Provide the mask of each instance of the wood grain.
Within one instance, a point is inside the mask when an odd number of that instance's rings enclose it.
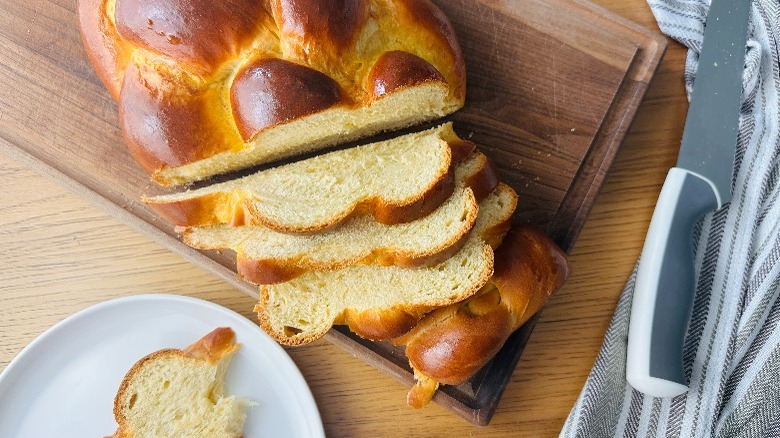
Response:
[[[573,276],[546,308],[489,427],[478,430],[434,404],[419,412],[404,407],[405,387],[324,341],[290,352],[311,385],[328,431],[331,436],[466,435],[551,436],[558,432],[594,360],[617,297],[640,250],[647,224],[667,167],[674,163],[686,107],[682,81],[684,51],[677,44],[671,46],[600,196],[572,252]],[[0,177],[4,188],[0,193],[0,244],[4,249],[0,263],[0,295],[7,313],[0,320],[0,366],[4,366],[28,342],[58,320],[83,307],[113,297],[142,292],[171,292],[200,296],[247,314],[253,300],[188,263],[58,186],[4,157],[0,162]],[[34,2],[2,4],[0,9],[22,8],[35,15],[34,23],[18,35],[9,30],[9,14],[0,14],[0,44],[5,52],[37,65],[37,70],[22,77],[1,62],[2,75],[15,87],[0,89],[0,125],[7,140],[39,141],[52,146],[49,154],[54,158],[66,150],[68,138],[81,130],[116,135],[112,101],[95,100],[86,90],[99,90],[99,85],[92,82],[90,68],[60,41],[65,31],[58,19],[72,13],[69,4],[43,9]],[[78,115],[96,126],[56,126],[59,114],[48,114],[39,104],[42,96],[29,93],[30,83],[42,89],[70,86],[75,92],[62,97],[75,113],[88,101],[91,111]],[[656,28],[645,2],[639,0],[621,1],[603,0],[600,4],[649,28]],[[47,76],[52,65],[63,61],[77,72],[72,79]],[[20,50],[26,33],[33,51]],[[18,112],[15,103],[25,100],[32,102]],[[100,159],[109,164],[115,157],[103,155]],[[90,137],[87,141],[103,142],[106,138]]]
[[[665,48],[664,38],[582,0],[528,0],[521,2],[434,0],[446,12],[459,36],[467,65],[469,88],[465,107],[452,116],[456,129],[479,145],[498,167],[502,180],[512,185],[521,197],[515,220],[540,225],[565,249],[569,251],[585,220]],[[130,157],[116,129],[105,131],[103,124],[116,123],[116,113],[104,104],[107,93],[87,67],[62,58],[62,53],[85,57],[68,8],[48,14],[45,27],[35,26],[35,10],[17,3],[7,9],[15,18],[8,28],[6,46],[0,45],[0,56],[10,75],[0,78],[0,93],[13,109],[6,120],[0,120],[1,145],[11,156],[46,174],[205,269],[213,272],[254,298],[258,295],[255,286],[237,280],[233,252],[198,252],[180,243],[173,227],[139,202],[141,194],[156,191]],[[534,318],[513,336],[491,362],[464,385],[443,387],[433,399],[475,424],[488,423],[536,322]],[[412,374],[402,350],[387,343],[367,342],[343,330],[333,330],[326,338],[407,384],[412,385]],[[33,5],[53,5],[50,0],[37,0]],[[46,130],[33,128],[44,122]],[[52,42],[42,46],[40,40]]]

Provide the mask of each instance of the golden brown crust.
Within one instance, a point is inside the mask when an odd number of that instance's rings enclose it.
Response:
[[[288,41],[298,52],[304,54],[319,51],[342,51],[353,43],[359,30],[365,23],[368,17],[368,5],[366,0],[332,0],[328,1],[314,0],[275,0],[273,10],[277,25]]]
[[[446,70],[438,69],[444,75],[449,85],[453,90],[453,94],[460,99],[465,99],[465,89],[466,73],[465,64],[457,36],[451,23],[444,13],[428,0],[403,0],[398,3],[404,8],[403,20],[414,23],[428,31],[429,37],[439,41],[441,51],[447,54],[451,61],[441,66],[447,66]]]
[[[233,193],[215,192],[195,198],[169,202],[155,202],[149,198],[144,198],[144,202],[164,218],[178,227],[186,227],[203,226],[226,223],[235,226],[250,225],[254,222],[246,201],[250,197],[240,192]]]
[[[552,292],[560,287],[568,276],[570,267],[565,254],[550,238],[536,228],[524,226],[510,232],[496,253],[495,271],[491,280],[479,294],[463,302],[439,309],[427,315],[408,333],[394,340],[399,345],[406,344],[406,354],[416,374],[443,383],[456,385],[464,382],[488,362],[503,345],[507,338],[543,306]],[[417,386],[414,391],[418,393],[423,389]],[[415,399],[425,398],[416,394]]]
[[[239,278],[254,284],[273,284],[285,282],[303,274],[307,270],[298,266],[291,260],[257,259],[248,258],[241,255],[237,255],[236,263],[237,273]]]
[[[270,285],[262,285],[259,290],[260,298],[254,310],[258,317],[260,326],[271,336],[281,344],[291,346],[303,345],[314,341],[324,336],[334,324],[345,324],[347,312],[360,313],[350,309],[345,309],[328,324],[327,322],[317,330],[313,330],[302,333],[297,329],[285,327],[283,332],[278,331],[272,323],[269,315],[265,311],[270,300]],[[421,315],[432,309],[452,304],[453,298],[434,299],[413,305],[399,304],[393,307],[390,314],[383,314],[387,321],[387,328],[375,327],[369,328],[365,325],[364,330],[382,332],[390,331],[394,332],[404,325],[401,321],[406,321],[407,317],[402,315]],[[458,301],[468,298],[475,294],[485,285],[492,275],[493,271],[493,250],[487,245],[483,245],[481,249],[483,253],[483,257],[490,262],[475,280],[470,288],[462,292]],[[379,314],[388,309],[373,309]],[[375,339],[387,339],[386,334]]]
[[[213,364],[219,361],[225,356],[238,348],[235,339],[235,333],[230,327],[220,327],[207,334],[199,340],[182,350],[184,354],[193,358],[206,361]]]
[[[381,324],[373,325],[373,321],[377,319],[372,313],[367,314],[368,320],[361,320],[362,314],[352,313],[350,320],[350,328],[357,327],[359,331],[352,330],[362,337],[364,332],[372,335],[367,339],[378,340],[389,340],[395,338],[394,342],[402,342],[399,337],[410,330],[414,325],[410,326],[410,315],[416,315],[418,322],[429,311],[438,306],[432,306],[428,308],[417,308],[405,309],[405,313],[399,313],[397,308],[381,316]],[[510,213],[497,223],[483,230],[480,236],[493,249],[497,248],[503,240],[511,225],[512,215],[516,208],[517,202],[517,195],[509,186],[499,183],[504,186],[504,190],[512,196],[511,201],[513,205],[508,209]],[[371,312],[378,312],[373,309]]]
[[[205,122],[201,112],[195,107],[181,102],[165,100],[157,101],[157,91],[150,88],[140,80],[140,75],[136,66],[131,66],[125,77],[125,85],[122,90],[122,98],[120,102],[120,120],[130,151],[138,163],[148,172],[154,172],[166,166],[176,166],[193,160],[195,151],[191,148],[197,128]],[[184,128],[194,127],[194,130]]]
[[[428,82],[445,82],[443,75],[431,64],[418,56],[398,50],[383,53],[373,65],[369,73],[368,79],[373,86],[373,94],[375,98],[379,98],[400,88],[412,86]]]
[[[454,168],[462,159],[471,154],[475,147],[471,141],[449,141],[450,155],[449,165],[442,169],[440,176],[425,189],[415,196],[402,202],[392,203],[380,197],[361,200],[339,216],[323,222],[301,226],[292,226],[276,222],[266,217],[253,207],[251,194],[238,191],[230,193],[216,192],[192,198],[169,202],[160,202],[150,197],[142,200],[163,217],[176,226],[182,227],[203,226],[228,223],[234,225],[262,225],[283,232],[309,232],[321,230],[335,225],[353,216],[371,214],[378,221],[388,225],[407,222],[426,216],[444,202],[454,192]]]
[[[386,266],[415,267],[424,265],[431,266],[442,262],[457,253],[467,241],[470,228],[439,247],[427,252],[413,255],[390,248],[379,248],[364,258],[353,260],[345,260],[339,264],[318,265],[304,259],[254,259],[242,254],[237,254],[237,272],[240,278],[256,284],[273,284],[288,281],[310,270],[333,270],[356,264],[376,264]],[[483,155],[479,154],[482,159],[480,166],[464,183],[475,192],[483,193],[483,198],[497,187],[498,182],[492,162]],[[495,248],[508,229],[512,217],[507,217],[504,221],[486,230],[483,234],[485,240]],[[468,210],[474,213],[474,217],[468,218],[465,222],[473,224],[478,210],[477,200],[473,197],[469,200],[473,207]],[[397,332],[403,329],[393,329],[391,334],[382,335],[382,340],[397,336],[411,328],[400,322],[400,326],[406,327],[405,331]],[[198,248],[192,241],[188,240],[189,230],[182,231],[184,241],[189,245]],[[221,205],[226,205],[226,202],[216,201]]]
[[[502,306],[489,313],[481,315],[468,311],[469,306],[465,304],[460,306],[450,306],[440,309],[425,317],[425,336],[420,336],[406,346],[406,353],[415,368],[419,370],[427,377],[444,384],[461,384],[478,371],[488,359],[495,355],[511,332],[509,321],[508,309]],[[466,354],[456,354],[459,352],[469,352]],[[461,331],[468,331],[466,335]]]
[[[237,275],[242,279],[258,285],[283,283],[297,277],[310,270],[324,271],[341,269],[353,265],[373,265],[407,267],[431,266],[444,261],[459,251],[465,244],[468,238],[468,229],[464,232],[455,236],[449,241],[442,245],[427,252],[411,255],[393,248],[380,248],[365,257],[358,259],[345,259],[335,264],[321,265],[302,258],[288,259],[254,259],[241,254],[237,254]],[[188,230],[184,230],[183,234],[186,244],[198,248],[187,241]],[[474,218],[470,218],[466,221],[473,223],[476,218],[477,208],[469,210],[474,212]]]
[[[455,186],[454,171],[456,165],[475,150],[474,143],[462,140],[452,141],[447,140],[450,146],[451,158],[448,172],[420,196],[411,202],[404,204],[391,204],[380,198],[375,198],[357,206],[351,215],[372,214],[376,220],[387,225],[409,222],[428,215],[452,195]]]
[[[348,325],[351,331],[360,336],[366,339],[373,340],[384,340],[404,334],[413,328],[424,314],[426,309],[420,309],[412,313],[400,308],[384,309],[380,310],[372,309],[361,311],[356,311],[350,308],[345,312],[343,324]]]
[[[415,379],[415,384],[410,390],[407,395],[407,405],[418,409],[423,407],[429,403],[439,386],[439,382],[421,375],[420,375],[415,371],[414,377]]]
[[[552,239],[536,227],[524,226],[518,228],[514,235],[497,255],[496,268],[492,281],[501,292],[503,302],[516,312],[513,332],[540,310],[547,301],[551,293],[561,287],[568,277],[571,269],[567,256]],[[517,311],[525,306],[522,314]]]
[[[263,14],[259,0],[232,0],[228,2],[208,0],[116,0],[115,13],[116,27],[121,37],[137,47],[160,53],[180,62],[193,63],[210,70],[238,54],[240,49],[251,39]]]
[[[487,228],[483,231],[481,236],[484,241],[489,244],[491,248],[495,250],[497,248],[501,245],[510,229],[512,222],[512,214],[503,218],[497,223]],[[519,202],[517,193],[509,186],[503,183],[499,183],[497,188],[501,187],[503,191],[510,195],[511,212],[515,211]]]
[[[78,0],[79,27],[83,42],[88,56],[98,76],[114,99],[118,100],[125,69],[129,60],[129,54],[132,50],[120,38],[112,20],[108,18],[107,6],[108,0]]]
[[[472,174],[465,182],[466,186],[471,188],[477,201],[480,202],[496,189],[499,183],[498,171],[493,162],[488,157],[481,153],[479,157],[484,164],[485,170]]]
[[[338,106],[347,111],[370,106],[376,100],[375,91],[386,97],[410,86],[435,81],[441,83],[448,94],[440,111],[448,113],[462,106],[465,98],[465,67],[454,32],[447,18],[427,0],[293,0],[212,2],[207,0],[79,0],[79,23],[86,51],[101,80],[123,109],[122,130],[135,156],[156,182],[166,186],[189,182],[244,166],[305,152],[310,144],[262,155],[263,146],[250,142],[256,133]],[[236,79],[239,64],[258,57],[282,58],[321,73],[328,81],[317,75],[305,75],[305,80],[316,79],[298,94],[288,86],[276,90],[272,99],[249,102],[243,90],[246,81]],[[226,160],[220,154],[244,151],[251,160]],[[381,130],[381,124],[374,127],[355,126],[366,136]],[[329,133],[316,147],[327,147],[339,139]],[[242,108],[233,118],[231,102]],[[416,123],[437,115],[424,113]],[[399,120],[387,129],[411,123]],[[370,67],[376,63],[373,80],[369,80]],[[207,166],[192,165],[211,158]],[[333,89],[339,90],[338,99],[333,100]],[[239,87],[232,93],[230,89],[235,81]]]
[[[285,122],[321,111],[338,104],[341,100],[341,91],[338,83],[328,76],[312,68],[277,58],[261,58],[248,63],[237,74],[231,88],[231,100],[233,112],[238,129],[244,141],[249,141],[259,132]]]
[[[207,334],[196,342],[181,350],[177,349],[165,349],[154,352],[142,358],[131,367],[120,384],[119,388],[115,397],[113,411],[115,420],[119,426],[113,437],[132,437],[133,435],[124,412],[124,402],[128,389],[136,375],[146,364],[166,356],[179,356],[192,358],[196,360],[206,361],[212,365],[239,348],[235,341],[235,333],[230,327],[220,327]]]
[[[119,105],[122,129],[130,151],[141,166],[151,174],[167,167],[174,167],[218,153],[243,147],[242,140],[228,123],[227,115],[213,89],[203,85],[197,78],[188,78],[165,70],[149,71],[146,66],[131,64],[126,68]],[[145,74],[140,71],[147,68]]]

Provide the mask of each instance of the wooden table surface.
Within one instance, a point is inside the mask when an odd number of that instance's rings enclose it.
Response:
[[[435,404],[418,411],[405,407],[406,387],[323,340],[288,351],[309,383],[329,436],[556,436],[595,360],[618,296],[637,259],[651,215],[667,169],[675,162],[687,108],[683,85],[684,47],[672,41],[570,259],[574,272],[565,286],[548,303],[489,427],[478,429]],[[60,186],[0,154],[0,302],[4,311],[0,321],[0,371],[29,342],[59,320],[92,304],[121,296],[143,293],[176,293],[210,300],[250,317],[253,300],[203,271]],[[608,9],[657,32],[657,25],[645,0],[595,0]],[[0,101],[0,118],[6,109]]]

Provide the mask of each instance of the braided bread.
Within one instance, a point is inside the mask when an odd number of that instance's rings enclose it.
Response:
[[[428,0],[236,0],[79,0],[79,21],[84,45],[100,79],[118,102],[122,129],[132,155],[158,184],[172,185],[204,179],[210,176],[368,136],[376,132],[398,128],[441,117],[462,107],[465,97],[465,68],[456,36],[448,19]]]
[[[450,122],[435,128],[349,149],[340,150],[255,173],[246,177],[212,185],[200,189],[143,199],[147,204],[177,226],[202,226],[226,223],[232,225],[263,225],[282,232],[309,232],[331,227],[353,215],[370,214],[385,225],[406,222],[428,215],[453,193],[454,185],[454,168],[475,149],[475,145],[456,136]]]
[[[517,204],[517,195],[509,186],[499,183],[498,187],[479,204],[478,218],[462,249],[446,261],[430,267],[404,268],[394,266],[356,265],[334,271],[310,271],[285,283],[260,286],[260,301],[255,308],[264,331],[284,345],[299,345],[314,341],[325,334],[335,324],[346,324],[359,335],[369,339],[389,339],[409,331],[421,316],[435,307],[447,305],[466,299],[478,291],[489,279],[493,271],[493,251],[488,242],[500,241],[508,230]]]
[[[367,215],[354,217],[340,225],[318,233],[296,234],[279,232],[264,226],[235,226],[223,225],[187,228],[182,232],[183,241],[194,248],[217,250],[231,249],[237,253],[237,271],[240,277],[255,284],[269,284],[287,281],[309,270],[325,271],[339,269],[356,264],[375,264],[411,267],[436,264],[451,256],[460,249],[476,221],[478,208],[476,194],[485,195],[494,190],[498,183],[494,168],[485,155],[475,152],[455,168],[456,189],[452,196],[430,214],[412,222],[386,226]]]
[[[533,315],[540,310],[552,292],[559,288],[568,276],[570,268],[565,253],[546,235],[534,227],[526,226],[510,231],[496,252],[494,275],[478,294],[462,302],[435,310],[427,315],[408,333],[394,340],[397,345],[406,345],[406,354],[414,371],[417,382],[409,393],[407,401],[410,406],[421,407],[428,403],[440,383],[457,385],[465,382],[481,368],[498,352],[510,335]]]

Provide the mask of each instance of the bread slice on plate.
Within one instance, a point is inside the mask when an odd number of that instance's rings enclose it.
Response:
[[[260,301],[255,308],[262,327],[283,345],[299,345],[313,341],[324,335],[334,324],[349,324],[352,330],[368,339],[386,339],[401,335],[410,329],[422,315],[433,308],[460,301],[476,293],[488,280],[493,272],[493,250],[490,243],[499,242],[508,230],[517,202],[517,194],[508,186],[500,183],[495,191],[480,203],[477,221],[463,248],[446,261],[430,267],[406,268],[393,266],[357,265],[334,271],[310,271],[288,282],[262,286],[260,290]]]
[[[225,327],[216,329],[185,349],[165,349],[152,353],[138,361],[129,371],[120,385],[114,403],[114,416],[119,426],[113,438],[178,437],[197,437],[210,438],[241,437],[246,416],[245,409],[249,402],[225,395],[224,380],[230,361],[239,348],[232,329]]]
[[[340,225],[318,233],[304,234],[283,233],[263,226],[248,226],[234,227],[227,225],[189,228],[183,231],[183,241],[194,248],[215,250],[231,249],[237,253],[237,270],[240,277],[255,284],[271,284],[289,280],[310,270],[335,270],[359,263],[402,266],[406,267],[435,264],[448,258],[461,248],[477,219],[478,206],[475,192],[482,196],[494,190],[498,182],[493,166],[483,154],[476,152],[458,165],[455,172],[456,188],[452,196],[431,214],[417,220],[403,224],[385,225],[377,221],[371,216],[360,216],[349,219]]]
[[[143,199],[162,216],[178,226],[202,226],[219,224],[242,225],[261,225],[284,232],[307,232],[320,230],[335,225],[351,216],[369,214],[382,223],[391,224],[407,222],[428,215],[451,195],[454,189],[454,169],[458,163],[474,151],[474,144],[459,138],[452,129],[451,122],[435,128],[353,148],[340,150],[259,172],[249,176],[195,190]]]

